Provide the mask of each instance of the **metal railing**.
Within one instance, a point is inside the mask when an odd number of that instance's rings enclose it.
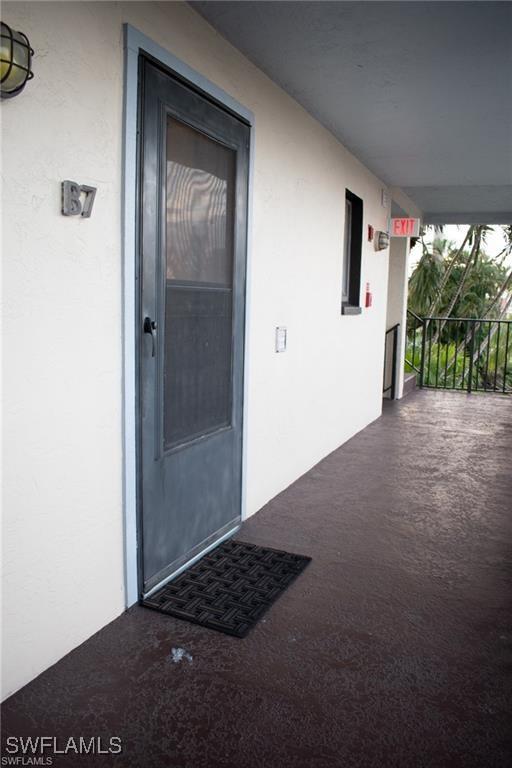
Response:
[[[477,318],[427,317],[421,318],[408,310],[405,362],[405,370],[419,373],[419,385],[424,387],[465,391],[512,393],[512,320],[498,320]]]
[[[401,324],[396,324],[386,331],[385,338],[383,394],[390,393],[390,399],[395,399],[396,393],[397,354],[398,346],[398,330]]]

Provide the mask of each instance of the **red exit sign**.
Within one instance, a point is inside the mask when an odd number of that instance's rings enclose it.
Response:
[[[419,236],[420,224],[420,219],[414,218],[391,218],[391,237],[415,237]]]

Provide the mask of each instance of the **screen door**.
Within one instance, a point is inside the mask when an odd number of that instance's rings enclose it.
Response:
[[[141,63],[141,185],[140,324],[139,343],[141,512],[139,516],[139,542],[142,591],[143,595],[236,527],[241,517],[242,430],[249,126],[186,84],[142,58]]]

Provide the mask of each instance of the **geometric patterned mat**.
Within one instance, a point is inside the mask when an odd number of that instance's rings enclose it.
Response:
[[[231,539],[221,544],[143,602],[145,606],[182,619],[241,638],[253,627],[269,607],[310,562],[311,558],[238,541]]]

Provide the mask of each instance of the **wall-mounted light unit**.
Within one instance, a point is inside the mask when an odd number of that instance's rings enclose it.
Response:
[[[382,231],[376,231],[374,238],[374,247],[376,251],[385,250],[389,245],[389,233]]]
[[[12,30],[5,22],[0,22],[1,26],[0,35],[0,94],[2,98],[10,98],[20,93],[25,86],[26,82],[34,76],[31,70],[32,57],[34,53],[25,34]]]

